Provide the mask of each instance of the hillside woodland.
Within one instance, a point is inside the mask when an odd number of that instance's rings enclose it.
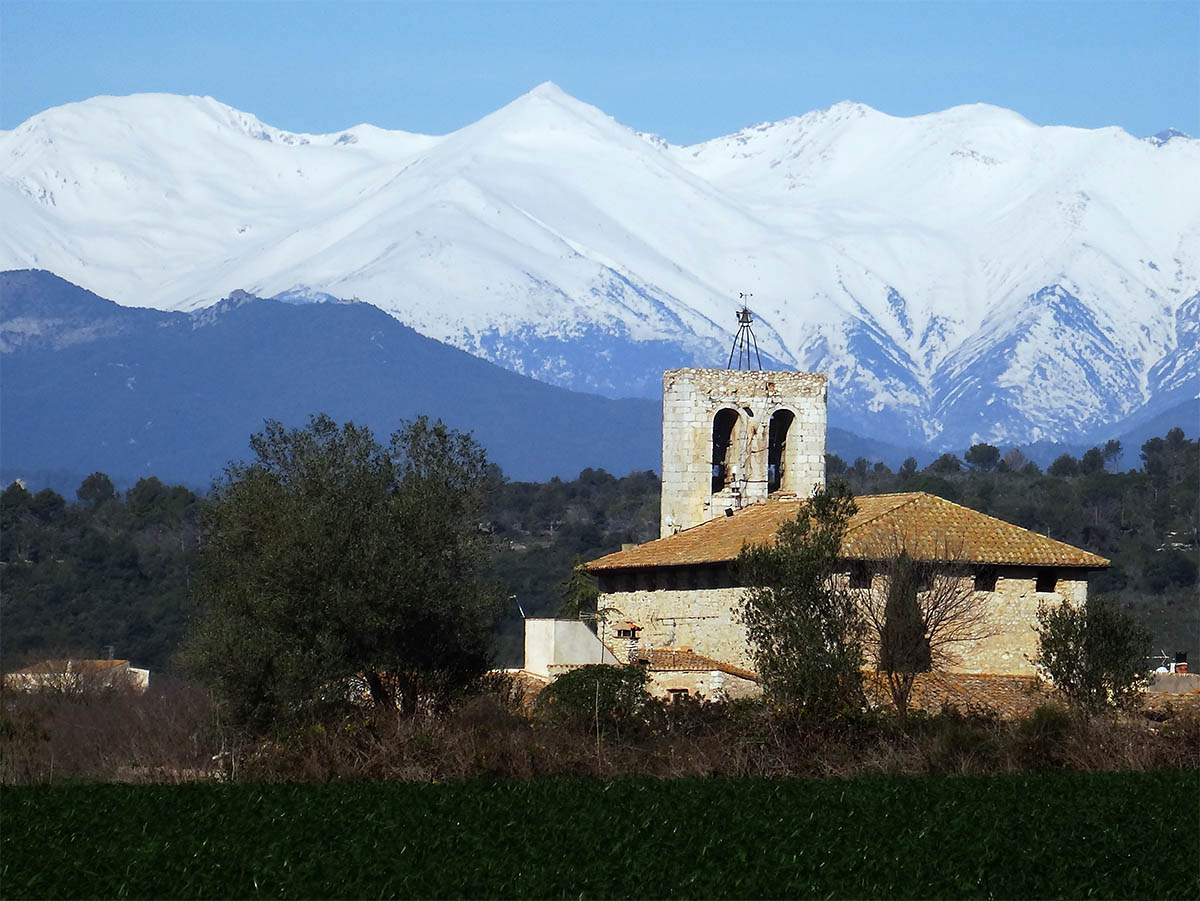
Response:
[[[167,669],[195,608],[189,592],[189,569],[204,499],[188,489],[145,477],[124,493],[116,492],[106,474],[96,473],[84,480],[71,501],[49,489],[34,493],[13,482],[0,495],[0,558],[4,588],[0,609],[4,624],[3,665],[7,670],[33,657],[64,654],[102,655],[108,651],[157,671]],[[1175,429],[1142,445],[1138,468],[1120,471],[1125,461],[1119,446],[1097,447],[1078,458],[1063,455],[1043,472],[1020,453],[977,444],[959,457],[948,453],[921,470],[912,459],[896,471],[861,457],[852,462],[829,456],[829,477],[845,479],[855,494],[924,490],[1111,558],[1112,568],[1094,575],[1091,593],[1110,595],[1146,625],[1163,651],[1200,649],[1200,614],[1197,610],[1197,551],[1200,546],[1200,444]],[[498,634],[497,663],[512,666],[521,660],[521,616],[549,616],[579,606],[580,580],[571,576],[576,563],[658,536],[659,479],[652,471],[619,477],[590,468],[571,481],[519,482],[497,479],[484,526],[495,542],[494,576],[513,598]]]

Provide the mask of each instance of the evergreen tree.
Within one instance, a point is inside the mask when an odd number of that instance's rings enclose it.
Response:
[[[343,703],[357,681],[376,705],[415,711],[420,704],[439,704],[483,675],[488,668],[492,631],[503,602],[503,592],[483,580],[490,540],[480,527],[488,470],[483,449],[469,437],[422,418],[403,427],[384,450],[367,429],[348,424],[342,427],[320,414],[303,429],[289,431],[274,420],[250,440],[255,459],[231,465],[205,511],[195,582],[203,611],[185,653],[190,666],[211,684],[233,722],[252,729],[308,718]]]

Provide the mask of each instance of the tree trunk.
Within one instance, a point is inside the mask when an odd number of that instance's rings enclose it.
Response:
[[[391,694],[383,682],[378,673],[372,670],[368,670],[364,674],[373,701],[376,707],[391,708],[395,705]]]

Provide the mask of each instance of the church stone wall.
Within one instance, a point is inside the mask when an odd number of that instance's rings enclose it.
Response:
[[[676,590],[643,590],[603,593],[600,604],[618,609],[621,617],[641,626],[641,642],[648,647],[688,648],[719,661],[753,671],[744,627],[736,619],[736,608],[744,588],[737,587]],[[988,607],[991,634],[981,640],[952,648],[955,659],[946,668],[949,672],[1032,675],[1037,671],[1030,661],[1037,653],[1036,612],[1040,600],[1052,606],[1067,601],[1077,606],[1086,604],[1087,588],[1086,573],[1061,570],[1054,593],[1036,592],[1036,569],[1025,567],[1001,567],[994,592],[988,593],[983,601]]]
[[[727,664],[751,670],[745,629],[735,618],[736,607],[743,590],[739,587],[679,589],[642,590],[613,592],[601,596],[600,607],[610,606],[620,611],[619,619],[632,621],[641,627],[640,640],[645,646],[659,648],[690,648],[695,652]]]
[[[974,643],[965,643],[953,651],[960,659],[948,667],[951,672],[1032,675],[1038,672],[1030,660],[1037,655],[1036,613],[1040,601],[1054,607],[1066,600],[1076,607],[1085,605],[1087,597],[1087,581],[1085,572],[1060,571],[1055,592],[1041,593],[1036,591],[1036,570],[1023,567],[1001,567],[995,590],[987,601],[990,611],[989,622],[994,633]]]
[[[723,699],[737,699],[758,696],[761,692],[761,686],[756,682],[726,673],[719,671],[679,671],[651,672],[647,689],[653,696],[666,700],[671,699],[672,691],[685,690],[692,697],[697,697],[709,700]]]
[[[736,509],[768,497],[768,445],[771,416],[784,409],[795,415],[784,447],[780,492],[806,495],[824,483],[827,417],[827,377],[821,373],[775,371],[690,369],[665,371],[663,379],[663,438],[661,536],[710,520],[729,507]],[[728,460],[729,477],[725,489],[712,492],[714,418],[725,408],[738,413]]]

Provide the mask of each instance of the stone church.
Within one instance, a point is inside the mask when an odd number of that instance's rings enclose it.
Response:
[[[744,544],[771,544],[780,525],[795,516],[803,499],[825,482],[827,379],[824,374],[757,370],[676,369],[663,374],[661,538],[592,561],[587,568],[598,577],[601,608],[612,612],[600,625],[594,656],[581,661],[543,646],[535,651],[550,676],[583,662],[638,662],[647,666],[659,694],[744,695],[758,690],[745,632],[735,613],[743,590],[733,565]],[[1030,659],[1036,650],[1035,615],[1039,602],[1086,601],[1088,572],[1109,565],[1104,558],[928,494],[917,492],[858,497],[842,546],[849,587],[866,591],[881,585],[883,566],[903,548],[912,559],[952,564],[968,590],[978,594],[987,622],[986,636],[956,648],[949,669],[961,673],[1032,674]]]

